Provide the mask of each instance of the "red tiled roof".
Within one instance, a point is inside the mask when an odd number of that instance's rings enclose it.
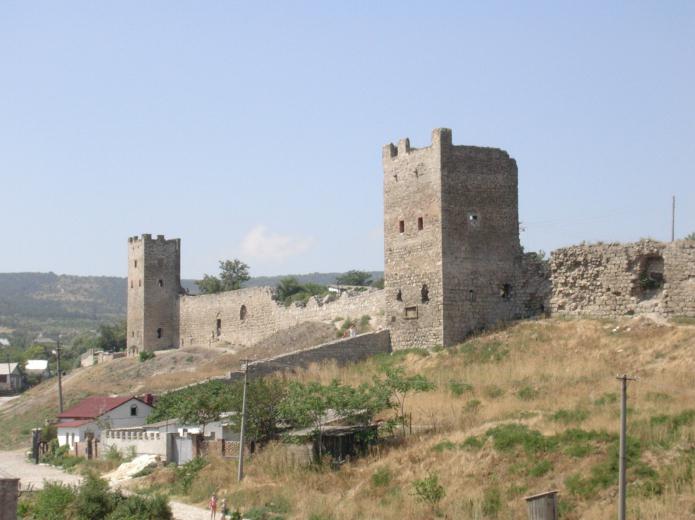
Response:
[[[119,396],[113,397],[97,396],[93,396],[85,399],[71,408],[57,415],[58,418],[73,419],[94,419],[132,399],[138,399],[131,396]]]
[[[57,429],[64,428],[72,428],[81,426],[92,423],[94,421],[93,420],[86,420],[82,420],[62,422],[56,424]]]

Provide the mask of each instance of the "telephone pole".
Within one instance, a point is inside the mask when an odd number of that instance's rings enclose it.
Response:
[[[242,363],[244,371],[243,397],[242,402],[242,412],[240,432],[239,443],[239,451],[238,474],[238,481],[241,482],[243,478],[244,443],[245,441],[246,416],[247,398],[248,368],[250,360],[248,359],[243,359]]]
[[[675,217],[676,199],[675,194],[672,198],[672,217],[671,238],[671,242],[675,241]]]
[[[625,520],[626,516],[626,462],[627,440],[626,436],[627,424],[627,387],[628,381],[635,381],[637,379],[624,374],[615,378],[621,381],[621,402],[620,425],[619,458],[619,507],[618,520]]]
[[[57,360],[58,384],[59,408],[61,414],[64,410],[63,398],[62,387],[62,382],[61,359],[61,354],[60,335],[58,335],[55,352]]]

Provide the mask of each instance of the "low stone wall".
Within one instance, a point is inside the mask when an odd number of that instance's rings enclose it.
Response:
[[[101,433],[102,453],[104,454],[113,448],[124,454],[132,450],[139,455],[146,454],[167,456],[167,433],[120,430],[107,430]]]
[[[273,290],[268,287],[258,287],[207,295],[184,295],[180,297],[180,347],[205,347],[218,342],[226,342],[237,345],[251,345],[277,332],[307,321],[329,321],[339,317],[359,318],[365,314],[373,318],[372,324],[380,325],[379,316],[383,322],[384,306],[384,291],[370,288],[362,292],[352,293],[345,292],[332,302],[329,298],[311,298],[305,307],[291,305],[287,307],[273,300]]]
[[[552,253],[550,265],[551,272],[552,292],[550,307],[553,314],[564,315],[578,315],[610,318],[625,315],[655,313],[666,316],[695,316],[695,241],[685,240],[667,244],[649,240],[636,243],[617,244],[581,245],[557,250]]]
[[[391,345],[390,334],[388,329],[376,332],[363,334],[350,338],[342,339],[316,346],[312,348],[294,352],[255,362],[249,364],[249,375],[253,377],[263,377],[281,371],[305,368],[312,364],[335,360],[339,365],[357,362],[377,354],[391,352]],[[243,378],[243,372],[232,372],[229,377],[228,381],[236,381]]]

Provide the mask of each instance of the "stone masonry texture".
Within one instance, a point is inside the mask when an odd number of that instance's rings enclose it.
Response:
[[[313,298],[304,306],[277,304],[272,287],[250,288],[209,295],[186,295],[180,288],[180,240],[145,234],[128,239],[128,293],[127,346],[129,355],[165,348],[210,346],[218,342],[242,346],[251,345],[273,334],[307,321],[325,321],[370,315],[372,325],[390,332],[389,348],[448,346],[461,342],[472,332],[503,322],[548,313],[606,317],[650,313],[668,316],[695,316],[695,241],[682,241],[666,244],[648,240],[633,244],[580,245],[554,251],[548,263],[533,253],[524,253],[519,240],[518,197],[518,174],[516,161],[499,148],[453,145],[451,129],[434,129],[429,147],[413,148],[407,138],[382,148],[384,208],[384,290],[369,289],[361,293],[343,293],[337,300]]]

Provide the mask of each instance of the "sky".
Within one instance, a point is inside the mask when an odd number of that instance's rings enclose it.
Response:
[[[521,241],[527,251],[547,251],[583,241],[631,241],[646,237],[670,240],[672,195],[677,196],[676,237],[695,231],[695,2],[573,2],[355,1],[347,2],[117,1],[3,1],[0,8],[0,272],[50,271],[69,274],[126,276],[128,237],[148,232],[182,239],[182,275],[188,279],[217,271],[218,260],[237,257],[250,265],[252,275],[383,269],[383,209],[381,147],[409,136],[412,146],[428,146],[433,127],[452,128],[454,143],[504,148],[518,161]]]

